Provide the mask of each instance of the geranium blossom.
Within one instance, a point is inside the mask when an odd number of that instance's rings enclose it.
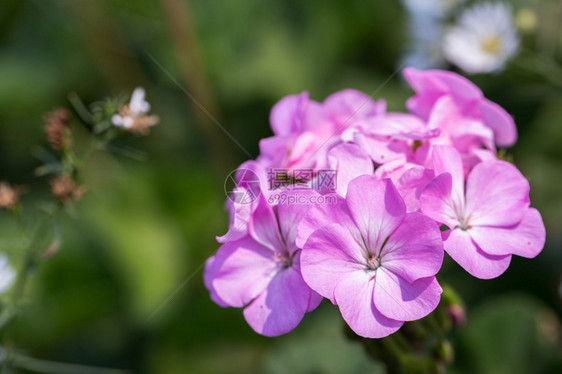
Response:
[[[400,328],[404,321],[419,319],[431,312],[439,302],[441,289],[434,276],[440,268],[443,256],[443,249],[438,227],[432,220],[419,213],[406,213],[404,202],[389,179],[381,180],[373,176],[360,176],[349,183],[346,198],[336,205],[328,205],[312,208],[299,227],[299,244],[310,234],[304,246],[301,258],[301,266],[304,279],[317,292],[338,305],[345,321],[360,336],[375,338],[387,336]]]
[[[322,103],[311,100],[306,92],[296,95],[288,96],[276,104],[271,111],[270,121],[274,136],[260,141],[260,155],[257,160],[267,168],[311,168],[322,169],[328,166],[328,152],[334,146],[342,142],[341,135],[348,128],[353,126],[358,121],[362,121],[384,113],[386,106],[384,101],[374,101],[367,95],[355,90],[343,90],[330,96]]]
[[[306,312],[316,308],[321,299],[304,281],[300,272],[300,250],[295,244],[297,224],[301,217],[307,212],[309,205],[289,204],[270,205],[262,194],[259,201],[248,222],[248,234],[240,239],[226,242],[218,251],[216,255],[207,262],[205,272],[205,284],[209,288],[213,300],[222,306],[244,307],[244,316],[249,325],[257,332],[266,336],[276,336],[289,332],[298,325]]]
[[[437,176],[423,191],[420,198],[421,211],[451,229],[443,233],[444,246],[449,255],[467,271],[475,277],[486,279],[497,277],[505,271],[509,265],[512,254],[530,258],[534,257],[543,249],[545,238],[545,229],[539,212],[533,208],[529,208],[529,183],[514,166],[504,161],[494,160],[479,163],[472,170],[464,182],[462,161],[459,154],[454,148],[437,146],[433,148],[434,169]]]
[[[515,144],[517,133],[513,119],[503,108],[487,99],[479,89],[467,79],[455,73],[437,70],[421,71],[409,68],[403,72],[416,94],[405,103],[410,113],[387,112],[384,100],[375,101],[354,89],[337,92],[320,103],[310,99],[306,93],[286,97],[273,107],[270,117],[273,136],[260,142],[260,156],[242,164],[234,176],[235,187],[231,194],[253,197],[242,202],[230,195],[226,205],[231,217],[228,232],[217,239],[223,246],[206,263],[204,280],[213,300],[220,306],[243,307],[246,320],[255,331],[266,336],[282,335],[296,327],[306,312],[313,310],[323,296],[338,306],[345,321],[360,336],[372,338],[384,337],[398,330],[404,322],[423,318],[436,307],[442,290],[435,277],[441,266],[444,250],[469,273],[480,278],[493,278],[507,270],[512,254],[535,257],[544,246],[545,232],[538,210],[529,207],[529,183],[513,165],[497,159],[495,147]],[[323,198],[303,205],[279,198],[298,194]],[[336,173],[335,185],[322,186],[319,182],[323,168]],[[281,171],[283,183],[276,183],[276,170]],[[297,171],[307,169],[307,177],[297,177]],[[449,230],[441,232],[438,225],[445,225]]]
[[[517,138],[517,131],[512,117],[502,108],[497,104],[485,98],[481,90],[466,78],[451,72],[440,70],[430,70],[422,71],[411,68],[405,68],[403,75],[417,94],[409,99],[406,104],[408,110],[423,119],[429,121],[433,110],[440,102],[446,100],[447,107],[443,104],[444,113],[454,111],[455,115],[460,115],[479,121],[492,130],[494,143],[500,146],[510,146],[514,144]]]

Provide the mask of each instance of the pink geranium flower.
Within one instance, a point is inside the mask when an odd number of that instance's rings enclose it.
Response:
[[[205,272],[205,284],[210,291],[212,299],[221,306],[244,307],[244,316],[249,325],[257,332],[266,336],[277,336],[289,332],[299,324],[305,313],[316,308],[322,299],[304,282],[300,270],[300,250],[295,244],[297,223],[309,208],[309,204],[288,204],[270,205],[262,194],[256,208],[251,214],[248,225],[248,234],[239,240],[229,241],[222,245],[215,256],[207,261]]]
[[[328,167],[328,153],[332,147],[342,143],[342,134],[344,130],[354,126],[359,122],[375,117],[385,112],[386,104],[383,100],[375,101],[365,94],[355,90],[347,89],[335,93],[320,103],[310,99],[307,92],[296,95],[287,96],[278,102],[273,108],[270,115],[270,121],[274,136],[260,140],[260,155],[257,160],[266,167],[294,169],[303,168],[313,168],[320,169]]]
[[[360,336],[372,338],[384,337],[398,330],[405,321],[415,320],[426,316],[438,305],[442,291],[435,277],[442,263],[443,249],[438,226],[429,218],[419,213],[406,213],[404,202],[390,180],[381,180],[374,176],[361,176],[349,182],[346,199],[338,198],[338,204],[314,206],[299,224],[297,244],[305,243],[301,257],[302,276],[313,290],[337,304],[345,321]]]
[[[435,106],[446,99],[449,112],[454,105],[454,111],[464,116],[466,120],[477,120],[492,130],[495,143],[500,146],[510,146],[514,144],[517,138],[517,131],[512,117],[499,105],[485,98],[481,90],[467,79],[455,73],[441,70],[429,70],[423,71],[412,68],[406,68],[403,73],[405,78],[417,94],[405,103],[409,111],[428,121]],[[484,130],[474,125],[472,129],[468,129],[469,133],[485,133]]]
[[[507,269],[513,254],[530,258],[534,257],[542,250],[545,240],[545,230],[540,213],[535,208],[529,208],[529,184],[516,167],[504,161],[492,160],[478,163],[470,172],[464,184],[462,158],[453,147],[435,146],[433,150],[434,170],[437,177],[430,182],[420,196],[420,211],[451,229],[443,233],[444,247],[451,257],[473,276],[484,279],[496,278]]]

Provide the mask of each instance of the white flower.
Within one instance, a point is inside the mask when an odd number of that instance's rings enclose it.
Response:
[[[156,125],[159,121],[158,116],[150,116],[146,114],[150,111],[151,106],[145,99],[145,91],[142,87],[138,87],[133,91],[129,105],[124,105],[120,108],[119,113],[112,116],[112,123],[117,127],[123,128],[128,131],[143,135],[146,135],[149,131],[149,127]]]
[[[0,293],[4,292],[12,285],[14,281],[16,276],[16,272],[10,265],[8,259],[6,255],[0,252]]]
[[[519,40],[513,20],[510,7],[503,3],[484,3],[473,6],[462,13],[456,26],[450,29],[445,36],[443,48],[444,56],[451,62],[468,73],[488,73],[502,70],[507,60],[518,52]]]

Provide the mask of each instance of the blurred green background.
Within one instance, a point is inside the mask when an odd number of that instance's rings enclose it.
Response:
[[[1,0],[0,5],[0,180],[29,185],[35,193],[47,192],[47,181],[33,177],[33,170],[41,163],[33,156],[37,145],[45,145],[42,114],[67,103],[68,92],[75,92],[87,103],[121,93],[128,94],[138,85],[146,87],[148,100],[162,121],[147,138],[126,138],[120,142],[147,152],[148,160],[141,162],[99,152],[88,165],[84,179],[90,190],[79,203],[80,215],[64,220],[64,241],[59,253],[40,267],[31,282],[24,314],[19,318],[11,340],[31,356],[50,360],[123,369],[138,373],[378,373],[384,369],[368,360],[358,345],[346,341],[337,309],[325,302],[287,336],[270,339],[255,334],[245,323],[240,309],[222,309],[211,302],[202,283],[202,262],[219,248],[214,238],[227,230],[228,217],[224,210],[223,179],[250,155],[257,157],[259,139],[271,135],[268,123],[269,108],[283,96],[306,90],[319,102],[334,91],[350,87],[387,99],[390,110],[403,110],[405,99],[412,94],[396,71],[407,41],[405,12],[397,1],[197,0]],[[487,95],[514,115],[520,134],[518,144],[508,152],[531,183],[531,203],[541,211],[547,228],[547,244],[541,255],[532,260],[515,257],[505,275],[490,281],[478,281],[447,260],[439,279],[453,285],[467,302],[468,325],[452,334],[457,356],[452,373],[562,373],[561,327],[562,211],[562,90],[561,84],[562,30],[558,19],[550,14],[560,1],[514,1],[515,12],[523,6],[536,12],[539,24],[523,36],[525,54],[531,57],[509,65],[503,74],[470,77]],[[11,245],[15,230],[6,212],[0,212],[0,245],[16,265],[22,255]],[[240,143],[236,144],[188,98],[185,89]],[[28,194],[23,202],[31,207],[40,203]],[[162,305],[176,289],[178,293]]]

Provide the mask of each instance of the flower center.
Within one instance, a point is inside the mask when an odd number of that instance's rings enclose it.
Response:
[[[460,228],[461,230],[465,231],[472,228],[472,227],[469,222],[471,214],[469,216],[465,218],[463,217],[459,217],[458,220],[459,221],[459,225],[456,226],[456,228]]]
[[[292,266],[292,257],[279,253],[275,253],[274,256],[274,261],[283,269],[287,268]]]
[[[381,260],[379,256],[370,256],[367,262],[367,265],[368,269],[373,270],[375,270],[381,266]]]
[[[496,54],[498,53],[501,46],[501,39],[500,37],[496,35],[492,35],[485,38],[481,41],[480,45],[483,51],[484,51],[489,54]]]

